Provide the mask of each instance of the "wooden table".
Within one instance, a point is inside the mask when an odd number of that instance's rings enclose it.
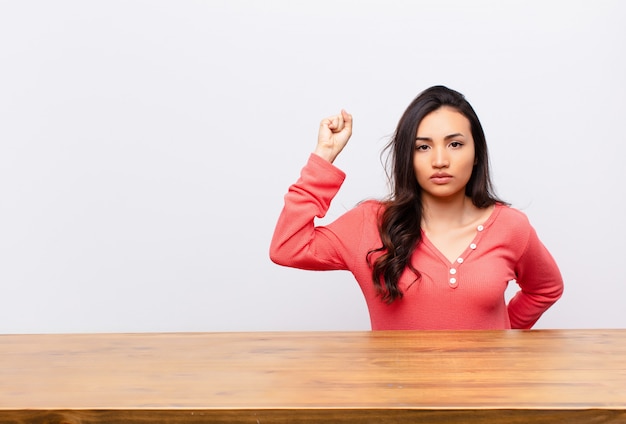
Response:
[[[150,423],[154,422],[185,423],[218,422],[226,423],[363,422],[390,423],[410,422],[455,423],[626,423],[626,330],[535,330],[529,331],[395,332],[308,332],[91,334],[37,335],[0,335],[0,423]]]

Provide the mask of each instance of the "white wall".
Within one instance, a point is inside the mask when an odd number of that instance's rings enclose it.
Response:
[[[328,216],[332,219],[364,198],[383,196],[387,187],[378,155],[404,109],[419,91],[433,84],[445,84],[464,93],[480,115],[488,137],[499,195],[526,212],[561,267],[567,287],[564,296],[542,319],[536,328],[626,327],[625,227],[626,83],[626,3],[618,1],[422,1],[346,0],[298,2],[288,1],[0,1],[0,329],[1,333],[144,331],[356,330],[369,329],[367,312],[358,287],[348,272],[315,273],[278,267],[268,260],[268,245],[284,194],[314,147],[319,120],[345,106],[355,117],[354,137],[336,164],[349,175]]]

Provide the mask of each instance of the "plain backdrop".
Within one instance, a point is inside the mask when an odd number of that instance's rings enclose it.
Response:
[[[95,1],[0,1],[0,333],[308,330],[369,330],[367,310],[356,282],[348,272],[312,272],[279,267],[268,259],[269,242],[288,186],[294,182],[315,144],[319,120],[344,108],[355,116],[354,136],[335,164],[349,175],[325,220],[333,219],[365,198],[385,196],[387,187],[380,154],[404,109],[421,90],[439,83],[463,92],[476,110],[486,131],[498,195],[525,212],[561,268],[566,284],[564,296],[539,322],[535,328],[626,328],[625,226],[626,114],[626,2],[605,0],[581,1],[390,1],[386,0],[246,1],[119,0]]]

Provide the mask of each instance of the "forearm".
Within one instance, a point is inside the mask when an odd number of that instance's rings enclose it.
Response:
[[[563,292],[563,285],[562,280],[558,279],[550,287],[546,287],[539,292],[528,293],[522,289],[510,300],[508,307],[508,312],[512,328],[517,329],[530,329],[534,325],[547,309],[549,309],[561,296]]]

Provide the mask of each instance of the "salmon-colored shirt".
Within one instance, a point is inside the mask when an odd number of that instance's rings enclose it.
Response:
[[[452,263],[424,236],[410,260],[422,276],[418,280],[408,268],[398,282],[404,296],[390,304],[383,303],[373,284],[371,270],[366,258],[369,251],[382,245],[378,232],[377,224],[382,205],[379,201],[366,201],[353,208],[328,225],[316,227],[314,219],[325,215],[333,198],[345,180],[345,174],[336,167],[312,153],[297,182],[290,187],[271,242],[270,257],[276,264],[311,270],[348,270],[354,275],[365,297],[373,330],[414,329],[488,329],[531,328],[539,318],[563,293],[563,282],[560,272],[553,258],[538,238],[524,213],[499,203],[485,222],[477,227],[474,239],[461,255]],[[515,280],[521,289],[506,305],[504,294],[508,284]]]

